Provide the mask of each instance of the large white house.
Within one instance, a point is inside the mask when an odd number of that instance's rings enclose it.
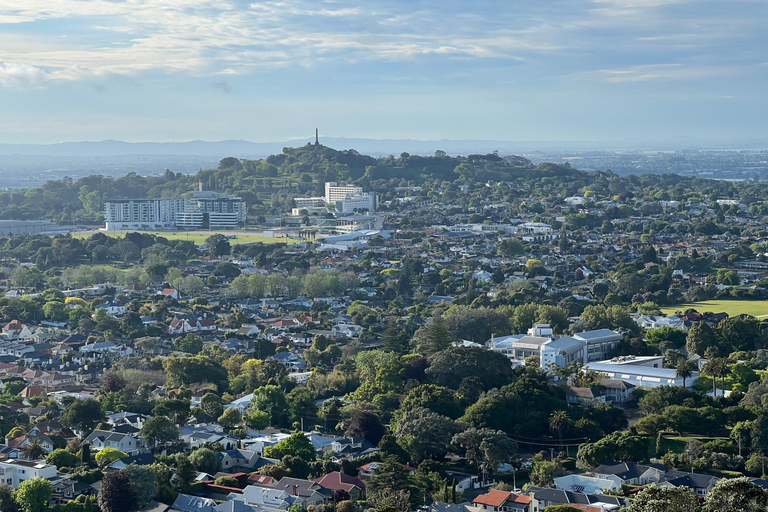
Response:
[[[55,465],[46,464],[45,461],[32,461],[17,459],[12,460],[0,461],[0,482],[10,485],[13,488],[18,488],[19,484],[24,481],[35,478],[44,478],[49,480],[55,478],[59,474]]]

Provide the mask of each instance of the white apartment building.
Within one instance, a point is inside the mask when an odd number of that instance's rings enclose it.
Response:
[[[13,459],[0,462],[0,482],[10,485],[13,488],[18,488],[21,482],[35,478],[44,478],[49,480],[57,477],[58,473],[56,465],[46,464],[44,460],[36,461],[32,461],[17,459]]]
[[[135,199],[109,201],[105,203],[104,213],[107,230],[137,229],[181,229],[216,230],[235,229],[244,225],[246,218],[246,206],[242,199],[235,196],[200,190],[194,193],[190,199],[179,198],[173,199]]]
[[[104,214],[108,230],[127,229],[160,229],[173,228],[177,212],[184,211],[186,200],[177,198],[178,199],[135,199],[117,200],[106,202]]]

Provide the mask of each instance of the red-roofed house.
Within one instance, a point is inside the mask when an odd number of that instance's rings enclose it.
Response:
[[[179,294],[177,290],[175,289],[170,288],[166,288],[161,291],[160,294],[171,297],[175,299],[179,299]]]
[[[497,490],[491,490],[486,494],[482,494],[476,497],[471,503],[480,509],[496,512],[528,512],[531,498],[528,496]]]
[[[32,337],[32,332],[29,326],[23,324],[18,320],[11,320],[3,329],[3,337],[9,340],[28,339]]]
[[[355,501],[364,498],[365,487],[365,483],[358,478],[342,473],[338,471],[334,471],[314,480],[317,484],[326,489],[333,491],[344,491],[348,493],[351,500]]]

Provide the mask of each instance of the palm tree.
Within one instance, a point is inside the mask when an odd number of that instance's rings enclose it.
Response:
[[[703,370],[713,379],[713,396],[717,397],[717,387],[716,383],[718,377],[722,377],[724,388],[724,380],[729,371],[727,359],[723,358],[713,358],[704,366]]]
[[[46,454],[46,450],[45,450],[37,439],[33,439],[27,446],[23,448],[22,453],[25,458],[29,460],[35,460],[40,459]]]
[[[681,359],[676,366],[676,377],[683,379],[683,387],[686,387],[686,379],[692,377],[693,373],[694,366],[692,362],[686,359]]]
[[[562,436],[564,428],[566,427],[570,419],[568,413],[564,410],[559,410],[554,412],[550,415],[549,422],[549,427],[557,432],[561,450],[563,446]]]

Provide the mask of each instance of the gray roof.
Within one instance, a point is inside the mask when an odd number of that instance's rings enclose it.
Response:
[[[577,339],[583,339],[589,342],[596,342],[616,340],[617,341],[624,338],[621,334],[609,329],[597,329],[599,330],[585,331],[574,334]]]
[[[605,363],[588,363],[587,369],[597,371],[603,373],[614,374],[639,375],[649,377],[664,379],[677,379],[676,369],[656,368],[639,365],[626,365],[628,364],[617,365]]]

